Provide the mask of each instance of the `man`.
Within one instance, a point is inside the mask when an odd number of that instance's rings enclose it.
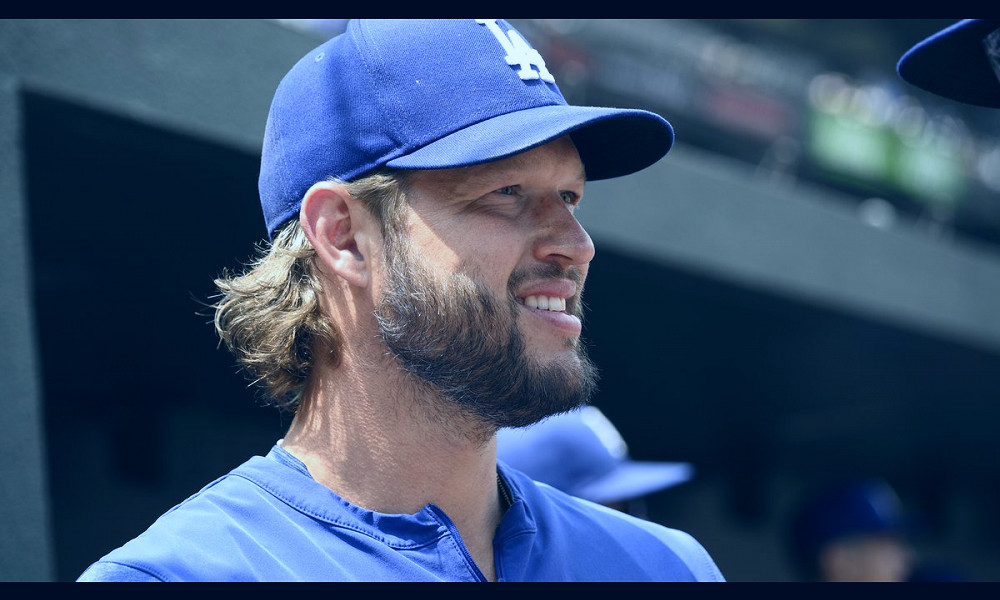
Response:
[[[1000,109],[1000,19],[967,19],[958,22],[938,32],[917,44],[904,54],[897,64],[897,71],[904,80],[920,88],[940,96],[966,104]]]
[[[597,407],[589,405],[576,410],[552,416],[526,428],[505,428],[497,432],[497,459],[535,479],[572,495],[643,518],[648,518],[646,502],[647,496],[691,480],[694,469],[690,463],[639,461],[630,458],[627,444],[618,429]]]
[[[915,556],[909,540],[911,526],[894,489],[885,480],[874,478],[842,482],[808,497],[796,511],[790,523],[789,549],[792,561],[804,581],[827,582],[906,582],[913,568]]]
[[[573,215],[587,181],[625,175],[654,163],[669,150],[674,138],[670,123],[646,111],[567,106],[540,54],[503,20],[360,20],[301,59],[278,85],[265,130],[259,189],[271,247],[246,274],[221,278],[215,323],[223,340],[279,406],[295,411],[289,431],[267,455],[255,457],[163,515],[149,530],[89,567],[80,580],[556,581],[561,580],[722,580],[718,567],[690,535],[632,518],[535,485],[526,475],[496,464],[495,431],[524,425],[586,403],[594,388],[594,369],[581,346],[581,293],[595,247]]]

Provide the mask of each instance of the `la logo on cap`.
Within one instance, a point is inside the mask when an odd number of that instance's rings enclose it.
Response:
[[[477,23],[484,25],[490,30],[507,53],[505,59],[508,65],[521,67],[517,74],[523,80],[530,80],[539,79],[551,83],[555,82],[554,78],[547,69],[543,59],[538,51],[532,47],[517,31],[512,29],[505,33],[500,28],[495,19],[476,19]],[[533,65],[537,71],[531,68]]]

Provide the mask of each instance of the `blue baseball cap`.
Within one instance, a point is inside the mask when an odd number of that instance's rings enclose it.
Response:
[[[920,88],[940,96],[963,103],[994,108],[1000,107],[1000,73],[997,66],[1000,59],[996,53],[1000,51],[1000,19],[966,19],[958,22],[938,32],[915,45],[902,56],[897,65],[897,71],[902,79]]]
[[[822,549],[832,542],[854,536],[890,536],[904,538],[913,533],[914,521],[904,510],[901,501],[894,488],[882,478],[861,478],[837,483],[809,496],[794,514],[791,524],[791,538],[792,552],[803,568],[810,568]]]
[[[645,110],[568,105],[540,54],[506,21],[497,19],[389,20],[351,20],[343,33],[325,42],[298,61],[278,84],[266,122],[258,189],[269,237],[283,224],[297,215],[303,195],[314,183],[334,177],[347,182],[384,166],[399,169],[437,169],[463,167],[503,159],[570,134],[591,181],[631,174],[653,164],[667,153],[675,140],[672,125],[661,116]]]
[[[509,466],[521,471],[537,481],[543,482],[572,495],[604,504],[633,500],[690,480],[694,473],[693,465],[681,462],[652,462],[634,461],[629,457],[627,446],[619,432],[601,411],[592,405],[550,417],[533,425],[523,428],[499,430],[497,434],[497,458]]]

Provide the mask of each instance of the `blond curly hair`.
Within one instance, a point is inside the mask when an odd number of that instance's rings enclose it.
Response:
[[[340,360],[341,334],[337,326],[319,308],[323,286],[315,260],[316,253],[296,218],[283,226],[270,243],[256,246],[256,254],[243,274],[232,274],[226,271],[214,281],[220,293],[212,306],[215,310],[214,324],[220,338],[235,356],[240,367],[265,394],[268,401],[282,410],[293,412],[298,407],[307,388],[316,352],[324,352],[334,364]],[[387,245],[397,243],[403,228],[406,201],[404,172],[384,170],[352,182],[340,182],[381,224],[383,239]]]

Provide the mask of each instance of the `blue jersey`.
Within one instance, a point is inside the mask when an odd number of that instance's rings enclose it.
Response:
[[[303,463],[276,444],[267,455],[254,457],[165,513],[142,534],[101,558],[82,574],[78,581],[485,581],[448,516],[432,503],[415,514],[380,514],[349,503],[313,479]],[[724,581],[721,573],[704,548],[687,534],[564,494],[500,463],[498,469],[510,494],[511,503],[497,528],[493,543],[497,578],[501,581]]]

